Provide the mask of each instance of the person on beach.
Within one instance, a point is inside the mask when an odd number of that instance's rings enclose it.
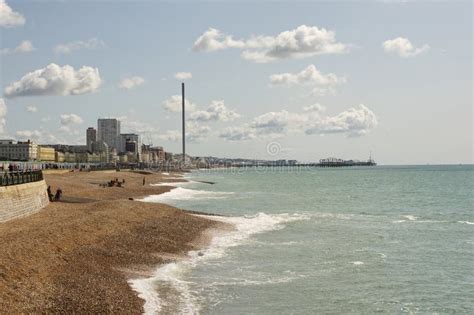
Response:
[[[50,202],[53,201],[53,195],[51,191],[51,187],[50,184],[47,188],[47,192],[48,196]]]
[[[144,176],[143,178],[143,186],[144,186],[146,181]]]
[[[58,188],[55,195],[54,200],[56,201],[60,201],[62,194],[62,190],[59,188]]]

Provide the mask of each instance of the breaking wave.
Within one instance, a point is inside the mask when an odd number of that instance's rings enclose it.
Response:
[[[225,198],[230,195],[235,194],[232,192],[219,192],[202,190],[198,190],[188,189],[180,187],[175,187],[171,191],[158,195],[154,195],[148,196],[140,200],[146,202],[162,202],[182,200],[194,200],[217,199],[221,199]],[[186,182],[181,183],[173,183],[173,185],[178,184],[186,184]]]
[[[290,222],[308,220],[309,216],[301,214],[271,214],[259,213],[253,216],[235,217],[202,216],[210,219],[232,224],[236,229],[229,231],[216,233],[207,248],[199,251],[189,251],[187,259],[161,266],[148,278],[130,279],[129,284],[145,302],[144,309],[146,314],[155,314],[160,312],[169,313],[198,313],[200,308],[197,295],[193,293],[190,287],[191,283],[185,280],[185,276],[197,265],[207,260],[213,260],[225,256],[228,249],[245,243],[252,235],[282,229]],[[240,279],[236,282],[249,284],[261,284],[265,282]],[[268,283],[287,282],[293,279],[287,277],[282,279],[267,280]]]

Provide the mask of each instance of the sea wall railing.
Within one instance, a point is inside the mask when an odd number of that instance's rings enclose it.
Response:
[[[36,170],[32,171],[6,171],[0,173],[0,186],[7,186],[16,185],[39,181],[43,180],[43,174],[41,170]]]

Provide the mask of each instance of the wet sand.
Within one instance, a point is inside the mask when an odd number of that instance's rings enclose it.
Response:
[[[110,171],[106,172],[55,172],[44,175],[47,183],[52,186],[53,193],[59,186],[63,191],[63,201],[52,203],[40,212],[30,216],[0,224],[0,311],[10,313],[123,313],[131,314],[143,312],[143,302],[129,286],[127,280],[141,275],[146,276],[160,264],[169,262],[205,245],[204,231],[217,228],[228,228],[221,223],[193,215],[185,211],[162,204],[145,203],[128,199],[166,192],[172,187],[164,186],[150,186],[149,183],[177,181],[158,174],[146,174]],[[99,187],[116,176],[120,180],[125,179],[125,187]],[[144,176],[147,185],[142,185]],[[169,177],[177,176],[172,173]]]

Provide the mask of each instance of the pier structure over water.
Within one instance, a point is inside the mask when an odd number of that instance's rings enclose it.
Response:
[[[320,159],[319,164],[314,165],[316,166],[323,167],[335,167],[354,166],[374,166],[376,165],[375,161],[370,158],[366,161],[352,160],[346,160],[335,158],[328,158],[324,159]]]
[[[337,158],[327,158],[325,159],[321,159],[319,163],[315,162],[311,162],[307,163],[303,162],[299,162],[295,160],[258,160],[236,159],[238,160],[230,159],[221,159],[209,162],[204,166],[200,166],[205,168],[228,167],[248,168],[257,167],[319,167],[323,168],[328,167],[340,167],[363,166],[375,166],[378,164],[370,158],[366,161],[352,160],[345,160]]]

